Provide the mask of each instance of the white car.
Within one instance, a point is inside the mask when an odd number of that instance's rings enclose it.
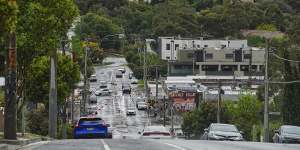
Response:
[[[136,111],[135,107],[127,107],[127,109],[126,114],[129,115],[136,115]]]
[[[137,109],[140,110],[146,110],[148,107],[147,103],[142,101],[138,102],[137,103]]]
[[[118,71],[122,72],[124,74],[126,71],[126,69],[124,68],[119,68]]]
[[[98,96],[109,96],[112,92],[112,91],[106,88],[102,89],[100,89],[96,91],[95,90],[95,95]]]
[[[132,78],[131,80],[131,84],[138,84],[138,80],[136,78]]]
[[[139,132],[140,135],[141,133],[141,138],[144,139],[172,139],[171,133],[170,133],[168,129],[163,126],[146,126],[142,132]]]

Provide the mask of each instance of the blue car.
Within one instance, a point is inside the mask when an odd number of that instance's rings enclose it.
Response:
[[[111,133],[108,132],[108,124],[105,124],[104,120],[101,119],[103,118],[95,117],[81,117],[78,122],[75,128],[74,127],[73,135],[75,139],[78,138],[111,138]]]

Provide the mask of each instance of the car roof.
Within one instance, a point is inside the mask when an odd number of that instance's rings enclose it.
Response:
[[[84,117],[80,117],[80,119],[98,119],[102,120],[102,118],[93,116],[86,116]]]
[[[232,124],[227,124],[219,123],[211,123],[211,126],[236,126]]]
[[[146,126],[145,129],[145,131],[163,131],[168,132],[167,128],[163,126]]]
[[[288,125],[282,125],[281,128],[290,128],[291,127],[296,128],[300,128],[300,126]]]

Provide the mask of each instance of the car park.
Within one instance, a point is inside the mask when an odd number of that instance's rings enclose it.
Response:
[[[281,126],[278,130],[275,130],[275,133],[273,137],[273,142],[276,143],[296,143],[300,144],[300,127],[298,126],[286,125]]]
[[[104,120],[101,119],[103,118],[95,117],[81,117],[74,128],[73,133],[74,138],[109,138],[111,137],[108,131],[109,124],[105,124]]]
[[[212,123],[208,128],[204,129],[204,133],[202,137],[202,139],[207,140],[211,140],[228,141],[243,141],[244,139],[242,134],[244,133],[240,131],[239,132],[236,126],[231,124],[230,124]]]
[[[146,126],[141,133],[140,131],[139,134],[140,134],[142,139],[172,139],[171,133],[170,132],[166,127],[162,126]]]

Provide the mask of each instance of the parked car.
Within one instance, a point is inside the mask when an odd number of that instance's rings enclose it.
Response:
[[[91,104],[97,104],[97,99],[96,95],[91,95],[89,98],[90,105]]]
[[[127,107],[126,114],[129,115],[136,115],[136,111],[135,107]]]
[[[104,120],[101,119],[103,118],[95,117],[81,117],[77,123],[73,131],[73,135],[75,139],[78,138],[92,138],[90,137],[97,138],[110,138],[111,136],[111,135],[108,131],[109,124],[105,124]]]
[[[185,138],[184,134],[180,126],[176,127],[174,127],[174,136],[176,136],[178,138]]]
[[[281,126],[278,130],[275,130],[275,133],[273,137],[273,142],[276,143],[300,143],[300,127],[298,126],[286,125]]]
[[[130,72],[128,78],[131,79],[133,78],[133,72]]]
[[[148,107],[147,103],[142,101],[139,102],[138,101],[136,105],[138,110],[146,110]]]
[[[141,138],[144,139],[170,139],[172,138],[171,134],[169,130],[163,126],[146,126],[141,133],[140,131],[139,134],[141,134]]]
[[[132,78],[131,80],[131,84],[138,84],[138,80],[136,78]]]
[[[243,132],[239,131],[235,125],[230,124],[212,123],[208,128],[204,129],[204,133],[202,137],[202,139],[207,140],[218,140],[223,141],[221,140],[236,141],[242,141],[244,140],[243,135],[242,137]]]

